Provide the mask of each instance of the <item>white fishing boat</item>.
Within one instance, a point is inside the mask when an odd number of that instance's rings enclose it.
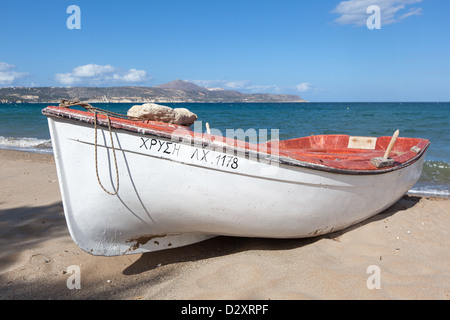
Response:
[[[402,197],[419,179],[429,141],[425,139],[396,137],[354,137],[346,135],[321,135],[255,144],[211,134],[194,132],[188,127],[158,122],[133,120],[92,110],[82,111],[64,107],[50,106],[41,111],[48,119],[65,215],[70,234],[79,247],[92,254],[109,256],[147,252],[183,246],[201,241],[218,235],[252,237],[283,238],[311,237],[337,231],[364,220],[386,209]]]

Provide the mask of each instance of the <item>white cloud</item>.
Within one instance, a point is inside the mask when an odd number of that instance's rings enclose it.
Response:
[[[105,66],[94,64],[89,64],[85,65],[74,68],[72,74],[76,77],[85,78],[89,78],[102,77],[109,74],[114,73],[115,69],[113,66],[109,65],[103,65]]]
[[[15,67],[15,66],[4,62],[0,62],[0,72],[9,71],[7,70],[14,69]]]
[[[56,74],[55,77],[56,81],[62,84],[69,85],[71,85],[80,80],[69,73],[64,73],[66,74]]]
[[[301,92],[305,92],[313,90],[313,88],[311,84],[310,83],[302,82],[304,83],[297,84],[295,87],[297,91]]]
[[[254,84],[250,81],[246,80],[187,80],[200,86],[208,88],[221,88],[227,90],[234,90],[246,92],[251,93],[273,93],[280,94],[294,91],[299,92],[304,92],[316,90],[310,83],[305,82],[292,86],[287,86],[285,87],[274,84],[264,85]]]
[[[233,90],[244,89],[250,85],[250,81],[244,80],[191,80],[187,80],[194,83],[200,86],[210,88],[217,88],[215,87],[222,88],[228,90]]]
[[[254,93],[263,92],[269,92],[280,91],[283,89],[276,85],[260,85],[252,84],[251,81],[245,80],[188,80],[200,86],[208,88],[221,88],[227,90],[233,90],[250,92]]]
[[[120,79],[126,82],[142,82],[147,80],[148,76],[147,77],[147,72],[143,70],[131,69],[129,71],[122,75]]]
[[[7,85],[11,84],[18,79],[19,79],[30,74],[27,73],[13,71],[16,67],[13,65],[4,62],[0,62],[0,85]]]
[[[398,18],[399,20],[404,19],[410,16],[417,15],[421,15],[423,11],[423,9],[421,8],[411,8],[408,12],[402,15]]]
[[[371,5],[376,5],[380,7],[381,11],[381,24],[384,25],[397,22],[410,16],[422,14],[422,8],[410,8],[408,12],[401,14],[408,4],[409,5],[421,2],[423,0],[349,0],[347,1],[341,1],[331,12],[341,15],[333,21],[341,25],[352,24],[358,26],[365,26],[369,15],[366,10]]]
[[[87,85],[111,84],[124,83],[135,83],[147,81],[151,78],[150,77],[145,70],[138,70],[133,68],[127,71],[123,71],[111,65],[106,65],[88,64],[74,68],[71,73],[63,73],[55,74],[55,79],[60,83],[66,85],[84,84]]]
[[[228,89],[244,89],[249,87],[250,86],[250,82],[245,80],[240,80],[236,81],[227,81],[222,84]]]

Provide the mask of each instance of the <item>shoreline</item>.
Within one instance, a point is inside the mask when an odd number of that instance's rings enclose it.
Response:
[[[79,249],[69,235],[65,222],[53,155],[0,149],[0,299],[98,299],[203,300],[218,299],[255,300],[389,299],[450,299],[450,254],[449,249],[450,199],[430,196],[406,195],[390,208],[367,220],[341,231],[319,237],[302,239],[269,239],[220,236],[194,245],[150,253],[113,257],[94,256]],[[81,289],[69,289],[66,283],[71,273],[69,266],[79,266],[81,274]],[[370,266],[379,267],[381,284],[380,288],[369,288]]]
[[[435,197],[447,199],[450,199],[450,193],[444,193],[440,190],[430,189],[421,190],[417,190],[411,189],[405,194],[413,196],[430,197]],[[4,150],[6,151],[19,152],[32,153],[48,155],[54,156],[53,150],[51,149],[38,148],[26,147],[18,147],[2,148],[0,145],[0,151]],[[51,143],[50,137],[49,139],[44,139]]]

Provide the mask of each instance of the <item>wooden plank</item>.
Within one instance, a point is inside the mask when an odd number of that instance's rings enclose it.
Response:
[[[349,136],[348,148],[353,149],[363,149],[374,150],[376,145],[377,138],[375,137],[371,137],[353,136]]]

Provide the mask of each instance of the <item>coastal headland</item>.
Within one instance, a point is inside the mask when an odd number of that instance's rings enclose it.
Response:
[[[168,83],[152,87],[39,87],[10,87],[0,88],[0,103],[59,103],[60,99],[66,99],[70,100],[75,99],[90,103],[144,103],[148,102],[159,103],[175,103],[179,102],[200,103],[255,103],[308,102],[297,95],[258,93],[243,93],[233,90],[226,90],[219,88],[205,88],[189,82],[178,79]]]

